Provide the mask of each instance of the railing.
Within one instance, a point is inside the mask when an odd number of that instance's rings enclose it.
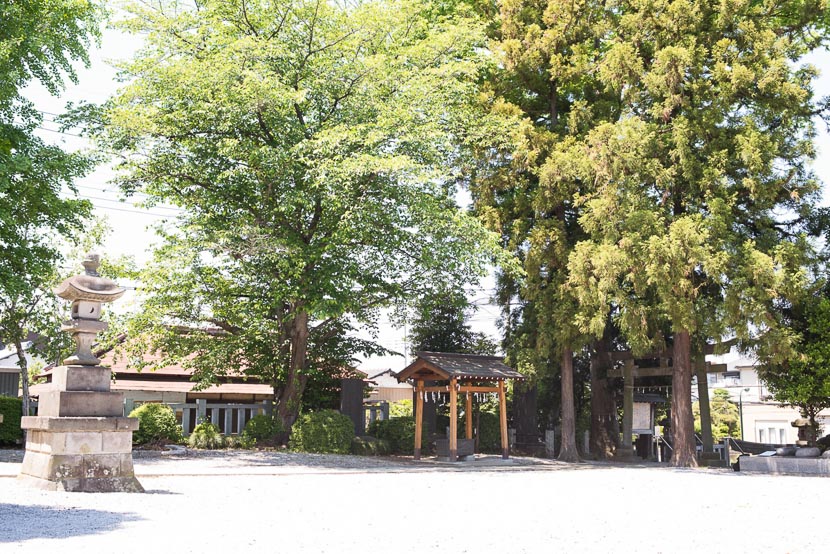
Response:
[[[176,414],[177,420],[181,423],[184,435],[189,435],[198,423],[209,421],[218,427],[223,435],[241,434],[247,422],[255,416],[261,414],[270,414],[272,405],[270,402],[254,404],[210,403],[205,399],[198,399],[193,403],[173,403],[167,404]],[[130,413],[134,407],[134,403],[128,400],[125,404],[125,415]]]
[[[760,454],[766,451],[770,451],[786,445],[780,444],[758,443],[727,437],[723,439],[723,455],[725,459],[729,459],[730,450],[733,448],[742,454]]]

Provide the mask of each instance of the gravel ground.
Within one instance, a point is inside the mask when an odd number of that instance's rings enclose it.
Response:
[[[11,451],[0,451],[0,553],[99,553],[197,552],[340,553],[502,552],[506,553],[583,552],[714,552],[827,553],[826,527],[830,513],[830,478],[745,475],[725,470],[678,470],[650,465],[631,467],[596,464],[569,465],[547,460],[518,459],[507,465],[496,459],[453,465],[346,456],[307,455],[277,452],[243,452],[173,455],[136,455],[136,472],[147,494],[107,494],[55,493],[26,488],[14,478],[20,467]]]

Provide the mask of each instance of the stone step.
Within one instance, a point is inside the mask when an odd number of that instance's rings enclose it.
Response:
[[[54,390],[65,391],[86,391],[109,392],[111,384],[111,372],[110,368],[95,366],[57,366],[52,373],[52,382]]]
[[[38,411],[38,416],[53,417],[79,417],[90,416],[94,417],[115,416],[123,416],[123,394],[118,392],[78,391],[53,391],[41,393]]]

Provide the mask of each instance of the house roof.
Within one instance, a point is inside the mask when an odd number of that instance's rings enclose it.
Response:
[[[525,378],[521,373],[505,365],[503,357],[453,353],[423,352],[415,352],[416,360],[397,375],[398,382],[402,382],[410,378],[433,380],[445,380],[453,378],[464,378],[476,380],[492,380],[521,379]]]
[[[273,389],[269,384],[263,383],[255,377],[249,377],[240,372],[230,372],[221,378],[221,382],[199,391],[193,390],[197,383],[192,380],[195,369],[184,367],[179,363],[175,363],[153,369],[139,369],[138,364],[119,346],[127,340],[126,335],[121,335],[115,347],[109,350],[95,352],[101,360],[101,366],[109,366],[115,378],[110,389],[114,391],[127,391],[187,392],[237,394],[274,395]],[[335,377],[349,378],[354,377],[365,379],[367,374],[350,367],[343,367]],[[155,364],[164,358],[160,352],[145,352],[142,357],[142,363]],[[51,380],[51,372],[54,366],[49,366],[38,376]],[[46,383],[32,387],[32,394],[37,395],[45,390]]]

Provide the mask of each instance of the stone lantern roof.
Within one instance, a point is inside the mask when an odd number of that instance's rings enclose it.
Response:
[[[96,254],[88,254],[83,262],[85,273],[71,277],[63,281],[55,290],[55,294],[64,299],[72,301],[88,301],[108,303],[114,301],[122,296],[126,289],[117,285],[114,281],[100,276],[97,271],[100,264],[100,256]]]

